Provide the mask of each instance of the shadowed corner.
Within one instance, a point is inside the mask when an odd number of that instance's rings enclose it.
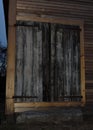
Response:
[[[6,60],[7,44],[7,36],[8,22],[7,23],[8,19],[8,0],[0,0],[0,123],[2,123],[5,119],[5,94],[6,88],[5,90],[6,84]]]

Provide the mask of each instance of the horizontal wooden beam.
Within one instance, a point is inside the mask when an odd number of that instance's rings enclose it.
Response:
[[[36,96],[13,96],[14,99],[19,98],[39,98]]]
[[[40,108],[53,107],[60,107],[65,106],[66,107],[73,106],[71,107],[83,106],[83,103],[81,102],[34,102],[30,103],[31,102],[27,103],[14,103],[14,106],[15,112],[21,112],[28,111],[29,109],[29,111],[33,109],[34,108]]]
[[[17,15],[16,20],[30,21],[43,22],[56,23],[68,25],[79,25],[77,26],[84,24],[83,20],[72,19],[62,18],[57,18],[45,16],[45,17],[33,15],[26,15],[22,14],[24,15],[21,14],[19,15]]]

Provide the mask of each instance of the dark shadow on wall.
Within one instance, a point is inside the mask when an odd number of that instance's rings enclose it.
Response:
[[[5,104],[5,100],[6,86],[6,50],[8,50],[4,48],[0,48],[0,113],[4,112],[5,108],[4,110],[5,106],[4,108]]]
[[[0,74],[0,103],[4,103],[5,101],[5,91],[6,79],[6,75],[2,76]]]
[[[2,114],[5,110],[5,102],[6,88],[6,62],[7,48],[1,48],[0,46],[0,121],[1,119],[2,115],[1,117]],[[9,0],[2,0],[4,5],[5,20],[6,30],[7,40],[8,38],[8,9],[9,5],[8,7],[9,3]]]

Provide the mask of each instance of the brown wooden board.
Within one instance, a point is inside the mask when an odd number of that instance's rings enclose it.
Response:
[[[15,76],[15,50],[16,52],[15,45],[16,40],[15,35],[15,28],[14,26],[16,22],[16,0],[12,1],[14,0],[10,0],[9,3],[9,20],[8,35],[8,47],[7,58],[8,56],[7,61],[7,72],[6,76],[7,74],[6,83],[6,114],[13,114],[14,110],[14,105],[13,101],[12,96],[14,96],[14,92]]]

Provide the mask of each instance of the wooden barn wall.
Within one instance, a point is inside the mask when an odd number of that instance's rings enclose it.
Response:
[[[60,17],[79,19],[84,20],[84,33],[85,51],[85,69],[86,87],[86,91],[87,103],[93,103],[93,12],[93,1],[91,0],[57,0],[23,0],[17,0],[17,16],[25,15],[32,16],[37,15],[35,16],[46,17]]]

